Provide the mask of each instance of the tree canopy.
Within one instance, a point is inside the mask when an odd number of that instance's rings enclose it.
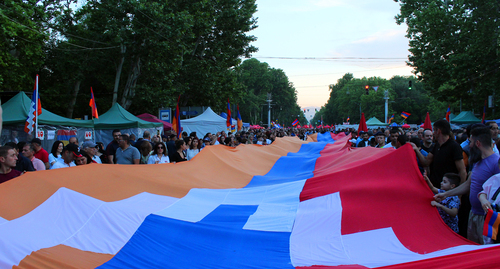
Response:
[[[158,108],[175,106],[178,97],[181,93],[181,106],[205,105],[222,110],[228,98],[238,100],[242,98],[244,86],[237,81],[235,69],[241,62],[241,57],[249,57],[258,50],[250,43],[257,39],[248,33],[257,27],[255,0],[205,0],[183,1],[133,0],[85,1],[76,8],[77,1],[25,0],[21,1],[5,1],[0,6],[0,35],[4,41],[0,46],[0,85],[2,90],[19,91],[32,89],[35,74],[40,74],[40,86],[45,106],[56,113],[70,117],[80,117],[89,113],[88,102],[92,86],[100,110],[107,110],[115,101],[133,113],[140,112],[157,113]]]
[[[330,84],[330,97],[327,102],[314,117],[312,122],[317,122],[323,117],[324,124],[339,124],[346,121],[349,117],[351,123],[358,123],[361,117],[361,113],[364,113],[366,119],[374,117],[385,123],[385,100],[384,98],[386,90],[389,98],[388,107],[388,117],[394,114],[395,118],[393,122],[402,122],[401,112],[405,111],[412,115],[404,122],[418,124],[422,123],[425,119],[427,112],[429,112],[432,121],[446,117],[445,116],[448,103],[441,102],[429,95],[422,82],[418,82],[415,77],[395,76],[389,80],[378,77],[362,78],[354,78],[354,74],[346,73],[343,77],[338,80],[336,84]],[[452,112],[459,107],[457,104],[453,103]],[[412,88],[409,90],[409,81],[412,81]],[[368,94],[365,90],[368,85]]]
[[[459,1],[413,0],[394,0],[400,4],[400,13],[396,17],[396,23],[401,24],[406,23],[408,27],[407,34],[410,47],[409,65],[415,68],[415,73],[432,95],[441,101],[455,102],[462,99],[464,108],[482,110],[483,102],[489,95],[499,95],[495,90],[500,81],[500,22],[498,14],[500,14],[500,2],[496,0],[470,1],[463,0]]]
[[[268,118],[268,104],[266,101],[270,97],[272,101],[271,120],[288,127],[296,118],[303,124],[308,122],[297,103],[297,94],[295,89],[284,72],[280,69],[271,68],[267,63],[259,61],[253,58],[244,61],[241,65],[236,68],[235,73],[237,74],[238,80],[244,87],[244,94],[240,100],[240,114],[251,122],[261,124],[267,124]]]

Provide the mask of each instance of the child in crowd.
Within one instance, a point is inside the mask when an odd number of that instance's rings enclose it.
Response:
[[[457,216],[460,204],[460,200],[458,196],[450,196],[440,202],[432,201],[430,205],[437,207],[440,215],[445,223],[454,231],[458,233],[459,232],[458,223],[458,216]],[[450,190],[460,185],[461,180],[459,174],[450,173],[446,173],[443,177],[441,183],[441,188],[439,189],[433,186],[433,185],[428,177],[426,172],[424,172],[424,177],[429,187],[435,194],[445,192]]]

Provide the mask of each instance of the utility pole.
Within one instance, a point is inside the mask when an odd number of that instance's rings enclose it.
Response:
[[[268,128],[272,127],[271,126],[270,123],[271,125],[271,101],[272,103],[271,96],[272,96],[271,93],[267,93],[268,111]]]
[[[388,116],[388,105],[389,95],[388,90],[385,90],[384,93],[384,98],[383,98],[385,101],[385,118],[384,122],[387,123],[389,122],[387,122]]]

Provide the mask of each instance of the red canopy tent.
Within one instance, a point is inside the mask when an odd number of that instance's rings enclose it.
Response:
[[[411,126],[405,123],[405,124],[400,127],[404,128],[410,128]]]
[[[165,121],[159,119],[155,116],[148,113],[144,113],[137,116],[137,117],[143,120],[150,122],[155,122],[162,123],[163,125],[164,132],[171,130],[172,130],[172,125],[169,123]]]

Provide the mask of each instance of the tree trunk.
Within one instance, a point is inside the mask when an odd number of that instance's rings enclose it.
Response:
[[[137,59],[133,62],[133,66],[130,71],[128,77],[127,82],[125,86],[121,101],[121,105],[126,109],[128,109],[132,103],[132,99],[135,95],[135,89],[137,82],[138,78],[140,75],[140,70],[141,58],[137,56]]]
[[[114,105],[116,102],[118,98],[118,93],[119,85],[121,74],[123,68],[123,64],[125,59],[125,55],[126,49],[125,45],[122,44],[121,47],[121,52],[122,56],[116,70],[115,82],[114,86],[113,95],[112,105]]]
[[[72,118],[73,116],[74,107],[76,102],[77,96],[79,92],[80,89],[81,79],[78,79],[75,83],[74,88],[71,99],[68,106],[66,117],[68,118]]]

